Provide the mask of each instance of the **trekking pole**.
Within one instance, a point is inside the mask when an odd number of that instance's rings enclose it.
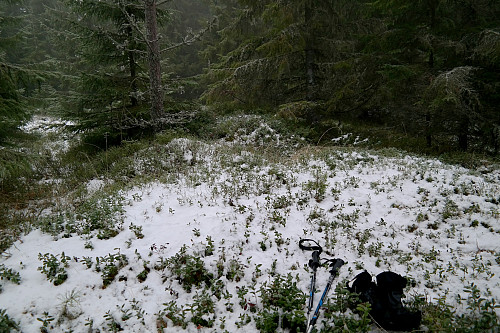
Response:
[[[313,273],[311,279],[309,298],[308,310],[307,314],[308,322],[311,318],[310,316],[314,301],[315,286],[316,280],[316,273],[317,269],[320,265],[319,258],[319,251],[314,251],[312,255],[312,259],[309,260],[309,267],[311,267],[313,271]]]
[[[320,309],[323,304],[325,299],[338,272],[338,270],[344,263],[345,262],[341,259],[332,259],[331,262],[330,267],[332,267],[330,271],[330,276],[327,284],[319,302],[313,315],[308,324],[307,333],[311,333],[312,330],[314,325],[315,325],[318,318]]]
[[[320,261],[319,257],[322,251],[321,247],[316,241],[309,239],[301,239],[299,242],[299,249],[304,250],[313,251],[312,255],[312,259],[310,259],[308,265],[313,271],[311,278],[308,307],[307,316],[307,322],[308,324],[311,318],[310,315],[313,306],[314,298],[314,294],[316,279],[316,273],[317,269],[320,265]],[[304,243],[306,242],[311,242],[317,245],[309,246],[305,246]]]

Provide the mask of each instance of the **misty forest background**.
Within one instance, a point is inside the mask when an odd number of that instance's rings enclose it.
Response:
[[[328,144],[334,138],[350,133],[368,140],[372,147],[394,147],[417,153],[457,157],[472,164],[484,159],[497,159],[500,151],[500,2],[495,0],[183,0],[1,0],[0,7],[0,200],[18,206],[43,194],[43,188],[31,186],[33,180],[43,178],[32,166],[41,157],[25,147],[37,139],[22,131],[23,125],[35,114],[71,121],[71,130],[81,136],[80,145],[68,153],[66,158],[82,159],[75,149],[90,159],[94,154],[168,130],[208,139],[216,139],[218,134],[207,129],[219,117],[229,114],[256,113],[280,122],[312,144]]]

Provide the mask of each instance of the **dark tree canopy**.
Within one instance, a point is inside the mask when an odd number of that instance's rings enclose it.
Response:
[[[276,107],[291,116],[302,118],[314,126],[333,119],[373,123],[424,140],[428,147],[453,147],[463,150],[487,148],[490,152],[498,153],[499,134],[498,94],[492,91],[498,91],[500,3],[485,0],[447,1],[436,0],[318,1],[301,0],[289,1],[228,1],[217,1],[218,7],[233,8],[228,18],[221,14],[223,25],[218,28],[218,42],[213,48],[211,62],[207,77],[211,84],[204,97],[210,103],[228,103],[241,107]]]
[[[500,143],[500,116],[498,110],[500,99],[500,2],[488,0],[292,0],[288,1],[268,0],[179,0],[173,1],[151,0],[8,0],[0,3],[0,98],[0,140],[6,140],[33,110],[55,113],[75,121],[75,129],[103,139],[113,137],[117,142],[126,137],[180,123],[185,114],[193,114],[203,103],[215,110],[262,109],[306,126],[318,135],[345,124],[361,127],[370,126],[378,131],[389,131],[410,139],[424,150],[439,152],[446,149],[475,150],[498,154]]]

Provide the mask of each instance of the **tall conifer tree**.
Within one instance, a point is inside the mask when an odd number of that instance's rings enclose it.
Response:
[[[484,66],[488,67],[494,63],[485,62],[480,53],[484,32],[497,28],[500,18],[500,5],[496,2],[484,0],[449,1],[439,0],[419,1],[401,0],[377,0],[373,5],[383,17],[388,27],[380,38],[374,38],[371,46],[373,51],[380,55],[380,71],[384,77],[379,90],[379,104],[385,104],[396,121],[404,125],[412,132],[426,137],[427,146],[448,145],[454,141],[458,142],[456,148],[467,151],[470,147],[470,139],[474,137],[481,141],[485,133],[480,128],[500,125],[499,118],[487,110],[488,106],[480,101],[480,87],[484,82],[479,77]],[[492,38],[488,53],[498,47],[500,38]]]
[[[65,39],[75,39],[77,43],[73,56],[75,63],[73,71],[79,74],[73,84],[78,87],[70,97],[73,103],[68,116],[77,120],[78,128],[87,131],[97,131],[98,137],[123,135],[140,125],[143,120],[149,120],[149,90],[146,57],[148,51],[144,29],[144,8],[140,2],[124,0],[91,0],[85,1],[63,0],[70,12],[66,14],[63,10],[55,13],[61,16],[66,15],[65,20],[69,34]]]
[[[32,116],[26,98],[30,90],[41,78],[38,72],[23,63],[23,42],[26,38],[27,10],[20,1],[12,0],[0,1],[0,196],[12,186],[12,180],[17,180],[21,175],[25,176],[30,173],[31,167],[29,163],[29,157],[16,148],[18,141],[16,140],[22,125]]]
[[[359,102],[360,98],[355,91],[356,86],[367,94],[361,77],[370,71],[355,69],[355,59],[360,57],[359,44],[356,39],[372,29],[373,24],[367,20],[362,23],[361,1],[300,0],[288,1],[251,1],[239,0],[239,11],[234,20],[221,30],[220,50],[223,55],[210,71],[214,82],[207,94],[207,100],[234,100],[249,104],[266,105],[279,105],[285,103],[307,101],[316,103],[330,101],[332,106],[338,106],[336,100],[350,100],[351,106]],[[345,76],[341,79],[339,73]]]
[[[28,117],[28,113],[26,107],[23,103],[22,96],[19,91],[27,81],[29,74],[27,70],[20,65],[16,50],[22,35],[21,29],[23,20],[24,13],[18,1],[3,1],[0,5],[0,144],[5,143],[5,140],[16,131],[19,127]]]

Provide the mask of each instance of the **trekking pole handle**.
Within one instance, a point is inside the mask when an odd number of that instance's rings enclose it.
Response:
[[[313,271],[317,271],[316,270],[320,265],[320,252],[318,251],[314,251],[312,254],[312,259],[309,260],[309,267],[313,269]]]
[[[329,265],[332,267],[330,271],[330,272],[332,275],[336,275],[340,267],[346,263],[341,259],[334,259],[334,262],[331,264]]]

